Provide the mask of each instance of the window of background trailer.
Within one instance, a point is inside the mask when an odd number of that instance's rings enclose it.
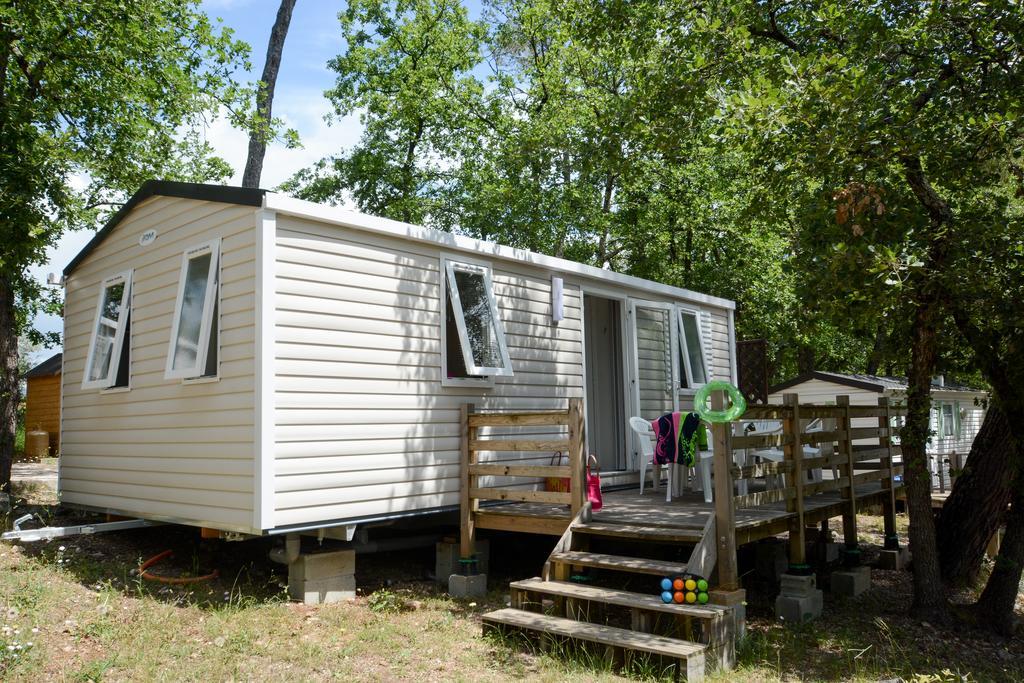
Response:
[[[216,376],[218,365],[219,253],[220,241],[214,241],[185,250],[183,257],[165,377],[187,379]]]
[[[130,310],[132,271],[127,271],[107,278],[102,282],[100,290],[83,381],[83,388],[98,388],[129,387],[130,353]]]
[[[503,329],[494,295],[490,267],[484,264],[444,259],[443,264],[445,286],[442,294],[445,302],[444,338],[445,342],[443,380],[469,380],[486,381],[493,376],[512,376],[512,370]]]

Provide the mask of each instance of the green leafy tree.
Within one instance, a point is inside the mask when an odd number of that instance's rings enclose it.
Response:
[[[440,189],[448,182],[448,160],[457,158],[464,124],[465,102],[477,100],[481,93],[480,83],[468,73],[480,62],[479,48],[483,27],[468,20],[465,8],[456,0],[353,0],[339,17],[347,51],[330,62],[329,67],[338,74],[335,86],[326,93],[339,117],[359,112],[364,128],[362,139],[353,149],[324,160],[284,185],[285,190],[315,201],[339,201],[350,196],[364,211],[405,221],[426,222],[438,213]]]
[[[876,3],[868,6],[845,2],[766,3],[735,8],[727,3],[745,75],[729,98],[730,136],[748,151],[756,172],[777,199],[803,208],[803,241],[822,284],[841,298],[847,317],[887,314],[910,323],[893,327],[908,356],[909,414],[902,442],[914,557],[915,611],[937,621],[947,619],[946,600],[937,559],[925,448],[929,435],[930,381],[939,366],[943,336],[957,333],[950,316],[959,293],[951,275],[968,271],[974,280],[994,275],[962,248],[1006,224],[1000,206],[977,201],[986,189],[997,184],[1008,168],[995,160],[1008,158],[1020,134],[1023,16],[1015,2]]]
[[[43,262],[45,250],[66,230],[91,225],[113,204],[148,178],[223,179],[231,172],[224,162],[213,158],[198,133],[206,113],[225,105],[241,121],[250,93],[232,83],[230,76],[245,55],[248,47],[232,38],[230,31],[214,28],[193,2],[174,0],[140,0],[128,3],[111,0],[19,0],[0,3],[0,224],[0,490],[8,487],[18,399],[17,336],[27,332],[31,315],[48,301],[27,273],[27,266]]]
[[[790,227],[752,216],[748,205],[757,202],[757,186],[745,181],[743,160],[708,143],[711,107],[705,86],[681,89],[664,65],[689,69],[699,58],[718,26],[706,24],[683,42],[660,27],[686,19],[688,13],[657,3],[592,3],[501,0],[488,4],[482,23],[471,23],[455,2],[356,2],[340,17],[347,48],[332,64],[339,73],[338,85],[328,93],[340,115],[361,110],[367,130],[359,144],[300,173],[284,189],[321,202],[352,198],[363,210],[628,272],[737,299],[741,310],[737,323],[741,335],[771,338],[774,366],[781,377],[791,373],[796,357],[792,350],[796,278],[782,264],[792,240]],[[819,353],[823,364],[850,358],[844,350]],[[685,91],[686,101],[668,100]],[[698,80],[703,70],[686,76]]]

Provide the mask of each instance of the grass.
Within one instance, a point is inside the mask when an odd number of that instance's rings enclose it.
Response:
[[[199,542],[194,531],[169,526],[20,546],[0,544],[0,679],[7,681],[68,680],[311,680],[509,681],[525,678],[544,681],[670,680],[670,671],[640,657],[619,671],[605,652],[553,641],[542,647],[514,635],[481,635],[480,614],[506,604],[507,579],[535,573],[551,540],[542,538],[513,545],[493,539],[491,593],[477,602],[451,599],[423,574],[432,566],[431,550],[360,556],[356,567],[360,595],[355,602],[313,607],[291,603],[285,598],[283,569],[267,561],[265,543]],[[712,681],[883,680],[892,678],[924,682],[1024,680],[1024,642],[995,642],[971,633],[945,634],[911,619],[903,612],[909,593],[908,574],[875,571],[875,588],[856,600],[838,601],[827,594],[825,616],[812,624],[792,627],[771,618],[771,594],[751,588],[747,637],[740,646],[737,670],[710,675]],[[177,587],[141,581],[135,569],[141,560],[169,547],[176,553],[160,572],[198,574],[218,566],[222,576],[213,582]],[[880,520],[865,518],[863,528],[866,540],[880,539]]]

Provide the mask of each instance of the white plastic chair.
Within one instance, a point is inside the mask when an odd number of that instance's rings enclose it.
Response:
[[[760,436],[765,435],[781,434],[783,429],[781,421],[763,420],[755,420],[743,423],[743,433]],[[774,462],[780,462],[784,460],[784,451],[780,448],[766,448],[762,449],[750,449],[747,454]],[[815,458],[820,456],[823,449],[819,446],[803,445],[803,454],[804,458]],[[809,423],[803,432],[808,433],[823,431],[824,427],[820,418]],[[823,478],[822,471],[819,466],[808,471],[812,482],[820,482]],[[772,481],[775,482],[775,476],[771,476]],[[782,480],[782,486],[786,485]]]
[[[650,422],[642,417],[635,416],[630,418],[629,424],[639,437],[641,451],[640,462],[640,492],[642,496],[646,480],[646,470],[649,463],[653,466],[652,487],[657,492],[660,476],[660,465],[655,462],[653,440],[655,436],[653,428]],[[711,473],[710,460],[713,456],[712,451],[700,451],[696,465],[697,473],[701,481],[705,502],[710,503],[713,499],[713,490],[711,484]],[[666,486],[666,502],[670,502],[672,493],[672,482],[675,480],[681,489],[677,477],[679,470],[675,463],[670,463],[669,468],[669,475]]]

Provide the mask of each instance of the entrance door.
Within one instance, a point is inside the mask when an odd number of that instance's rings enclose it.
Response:
[[[584,295],[587,415],[587,437],[589,452],[596,454],[602,471],[622,470],[626,468],[626,447],[625,432],[627,416],[625,406],[622,337],[622,305],[619,301],[588,295]]]

